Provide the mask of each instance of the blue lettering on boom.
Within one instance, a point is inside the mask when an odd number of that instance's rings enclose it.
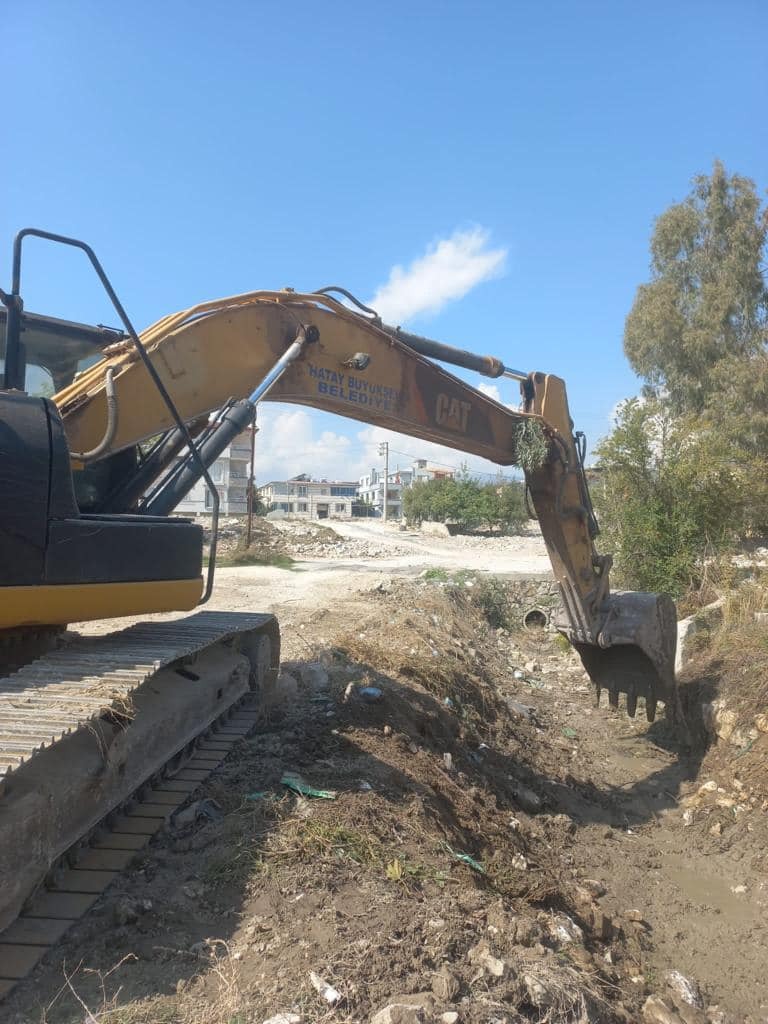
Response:
[[[358,405],[366,406],[384,412],[393,412],[401,400],[401,393],[396,389],[319,366],[311,362],[307,363],[310,378],[316,380],[317,394]]]

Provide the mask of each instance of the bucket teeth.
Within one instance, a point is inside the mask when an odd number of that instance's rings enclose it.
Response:
[[[636,692],[633,688],[627,691],[626,706],[627,713],[629,717],[634,718],[637,710],[637,702],[638,698]]]
[[[617,710],[619,706],[619,694],[618,690],[609,689],[609,704],[612,709]]]
[[[646,716],[648,721],[652,722],[655,720],[657,708],[657,700],[647,696],[646,701]]]

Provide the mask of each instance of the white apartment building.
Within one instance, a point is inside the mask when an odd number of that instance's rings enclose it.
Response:
[[[313,480],[305,473],[294,478],[284,481],[271,481],[259,487],[259,496],[268,511],[280,511],[303,518],[319,519],[334,518],[352,518],[353,506],[357,501],[357,486],[354,482],[342,481]]]
[[[454,471],[443,467],[431,466],[426,459],[415,460],[409,468],[390,471],[387,488],[387,518],[402,518],[403,510],[403,491],[417,481],[453,477]],[[373,467],[368,474],[359,479],[358,490],[361,502],[373,510],[376,515],[382,515],[384,499],[384,471]]]
[[[250,469],[251,451],[251,433],[250,429],[238,436],[224,451],[210,468],[210,474],[220,496],[220,514],[225,515],[247,514],[247,488]],[[177,507],[175,511],[190,515],[211,514],[213,506],[212,494],[204,480],[200,480]]]

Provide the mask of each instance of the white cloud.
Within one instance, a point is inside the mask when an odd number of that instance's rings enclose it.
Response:
[[[255,476],[258,483],[262,484],[272,479],[285,480],[301,473],[307,473],[317,479],[356,479],[356,474],[350,475],[351,453],[355,442],[348,436],[328,430],[317,431],[312,415],[306,410],[285,405],[263,405],[259,407],[258,421],[259,431],[256,442]]]
[[[481,381],[477,386],[479,391],[497,402],[502,403],[501,395],[497,384],[491,384]]]
[[[371,425],[359,427],[350,435],[320,428],[309,411],[287,405],[263,404],[259,410],[255,473],[258,486],[272,480],[284,480],[301,473],[307,473],[316,479],[356,481],[373,467],[383,468],[383,459],[378,453],[378,446],[383,440],[390,443],[390,468],[408,468],[415,458],[424,458],[436,465],[457,470],[465,463],[471,473],[487,476],[496,474],[499,467],[488,461],[450,448]],[[508,476],[514,471],[511,466],[502,470]]]
[[[450,302],[461,298],[477,285],[503,272],[507,252],[505,248],[489,249],[489,232],[480,226],[467,230],[457,230],[448,238],[440,239],[430,245],[425,254],[411,263],[407,268],[397,265],[392,268],[388,281],[379,288],[369,304],[387,321],[400,324],[420,314],[437,312]]]

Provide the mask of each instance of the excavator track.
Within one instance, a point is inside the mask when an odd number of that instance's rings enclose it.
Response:
[[[272,615],[205,612],[171,622],[138,624],[119,633],[97,638],[78,638],[64,648],[40,658],[0,682],[0,930],[0,997],[4,996],[81,914],[220,762],[236,740],[253,729],[268,702],[279,665],[279,629]]]

